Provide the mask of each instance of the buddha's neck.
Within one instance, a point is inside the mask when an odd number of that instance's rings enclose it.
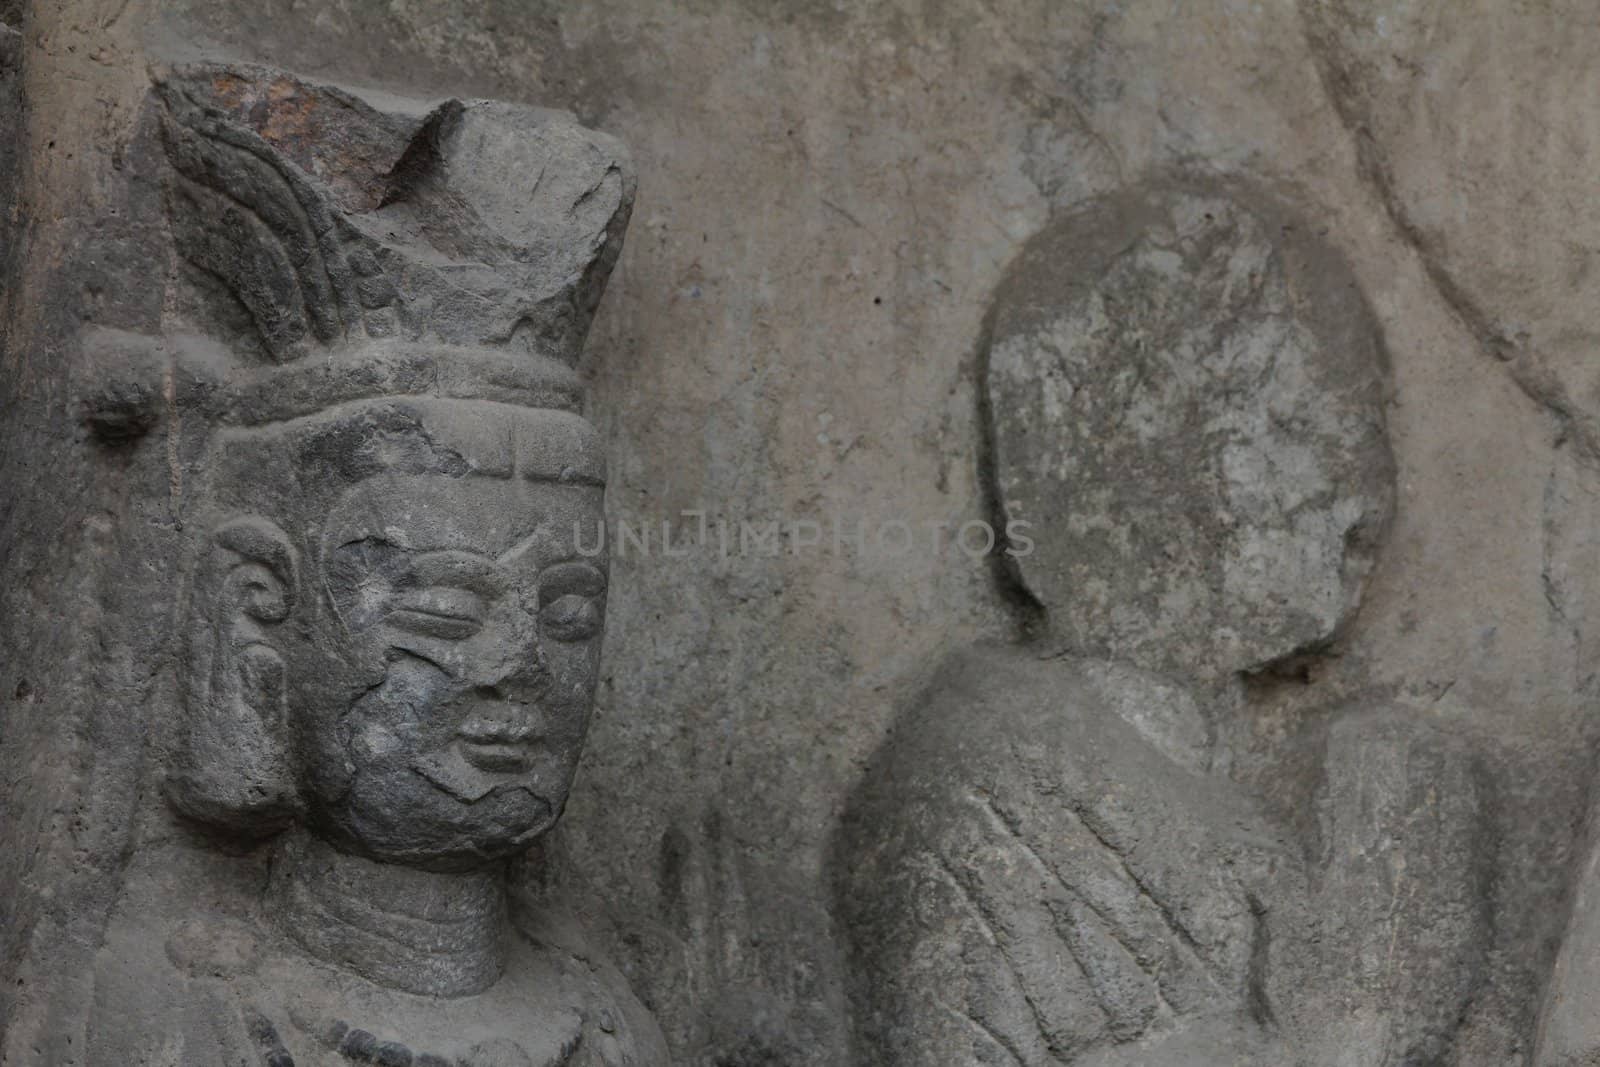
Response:
[[[380,863],[343,853],[304,832],[295,831],[282,843],[273,874],[271,893],[275,915],[282,930],[314,957],[359,974],[382,985],[413,993],[444,997],[469,995],[491,987],[503,971],[507,941],[504,873],[500,866],[468,873],[439,873]]]

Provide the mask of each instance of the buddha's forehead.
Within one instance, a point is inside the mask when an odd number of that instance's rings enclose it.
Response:
[[[464,551],[534,569],[580,555],[580,546],[592,553],[600,542],[603,499],[600,487],[483,474],[391,473],[377,475],[346,490],[325,520],[323,542],[325,554],[359,542],[378,542],[411,552]]]
[[[527,408],[484,400],[401,397],[352,402],[272,425],[226,429],[215,438],[209,455],[206,499],[219,512],[261,512],[289,529],[303,531],[309,544],[329,553],[343,544],[367,540],[419,551],[454,548],[498,557],[512,551],[536,564],[573,555],[579,540],[592,551],[598,541],[605,467],[597,432],[572,412]]]
[[[297,460],[303,472],[326,472],[344,480],[361,480],[381,472],[466,474],[597,486],[605,484],[603,449],[595,431],[581,416],[565,411],[523,408],[489,401],[407,397],[350,404],[309,420],[294,432]]]

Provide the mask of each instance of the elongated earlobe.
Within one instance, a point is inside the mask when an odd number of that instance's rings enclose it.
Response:
[[[297,575],[297,558],[288,537],[275,524],[254,515],[230,520],[216,530],[202,560],[193,598],[185,673],[187,707],[175,765],[168,779],[168,798],[182,813],[218,828],[256,837],[278,831],[294,819],[298,804],[288,749],[288,692],[285,661],[274,642],[274,631],[293,612]]]

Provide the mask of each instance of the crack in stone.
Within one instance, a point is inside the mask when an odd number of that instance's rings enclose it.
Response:
[[[1301,0],[1299,10],[1304,40],[1316,66],[1323,91],[1355,149],[1358,175],[1372,190],[1403,243],[1413,251],[1435,291],[1458,322],[1469,331],[1483,351],[1509,367],[1509,378],[1532,400],[1543,408],[1577,439],[1586,458],[1600,463],[1600,425],[1577,409],[1564,384],[1528,352],[1494,326],[1491,317],[1438,260],[1438,255],[1427,235],[1407,211],[1384,160],[1384,152],[1355,104],[1356,88],[1331,54],[1336,46],[1314,27],[1309,9],[1315,0]]]

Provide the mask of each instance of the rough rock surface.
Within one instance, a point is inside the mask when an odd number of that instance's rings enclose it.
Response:
[[[642,181],[632,232],[590,339],[590,395],[611,459],[609,516],[685,534],[684,508],[723,518],[966,523],[993,517],[979,473],[976,352],[1007,265],[1057,214],[1185,167],[1274,192],[1346,260],[1383,334],[1395,375],[1387,419],[1397,472],[1396,518],[1359,612],[1329,650],[1253,679],[1237,704],[1212,710],[1213,763],[1286,824],[1312,823],[1326,763],[1309,744],[1351,700],[1384,716],[1417,716],[1484,745],[1478,807],[1496,851],[1478,892],[1493,920],[1453,1056],[1471,1067],[1531,1062],[1537,1010],[1586,859],[1579,831],[1589,804],[1600,627],[1600,480],[1582,424],[1593,271],[1585,271],[1594,107],[1584,5],[1549,2],[1182,4],[1153,0],[598,0],[591,3],[325,0],[0,0],[0,22],[14,28],[24,126],[0,139],[17,156],[16,198],[6,191],[0,427],[0,1016],[15,1027],[31,954],[66,972],[51,946],[95,947],[125,850],[125,794],[110,786],[138,774],[139,718],[171,624],[149,612],[178,584],[173,469],[89,442],[78,387],[95,357],[76,342],[82,324],[152,332],[164,315],[164,211],[138,176],[149,61],[238,57],[346,85],[567,108],[631,146]],[[607,949],[663,1022],[679,1062],[704,1067],[846,1063],[847,995],[823,861],[842,805],[887,731],[951,648],[1015,635],[1031,609],[946,538],[943,547],[884,557],[857,548],[723,556],[714,545],[615,560],[595,725],[562,831],[561,863],[586,882]]]
[[[1580,873],[1569,926],[1550,978],[1549,991],[1539,1023],[1536,1046],[1538,1067],[1584,1067],[1596,1061],[1595,1049],[1600,1046],[1600,1030],[1596,1027],[1593,999],[1600,986],[1600,950],[1600,903],[1596,900],[1597,882],[1600,878],[1600,849],[1594,849]]]
[[[1306,841],[1312,880],[1304,920],[1316,943],[1302,948],[1292,976],[1278,976],[1285,1026],[1303,1034],[1297,1054],[1308,1065],[1448,1063],[1463,1053],[1459,1041],[1462,1022],[1484,990],[1494,921],[1489,890],[1499,858],[1488,809],[1481,756],[1473,744],[1399,708],[1381,705],[1337,711],[1324,736],[1309,740],[1321,746],[1322,783],[1315,801],[1316,827]]]
[[[1593,12],[1577,0],[1506,4],[1483,0],[1463,4],[1437,0],[1394,5],[1368,0],[1306,0],[1302,7],[1332,101],[1357,136],[1363,167],[1404,236],[1423,252],[1442,294],[1530,394],[1572,421],[1587,449],[1600,444],[1600,381],[1591,355],[1596,331],[1596,245],[1600,235],[1600,209],[1589,195],[1588,173],[1600,148],[1589,101],[1600,86],[1600,43],[1592,33],[1574,32]]]
[[[1108,689],[1103,664],[1021,648],[980,646],[952,656],[901,719],[850,802],[836,853],[838,915],[851,953],[851,996],[860,1062],[884,1065],[1239,1064],[1333,1067],[1453,1062],[1461,1024],[1488,972],[1485,953],[1491,922],[1484,890],[1496,855],[1480,811],[1479,766],[1471,747],[1391,707],[1341,715],[1315,744],[1325,780],[1316,795],[1317,826],[1302,838],[1270,819],[1229,781],[1177,763],[1126,710],[1183,718],[1184,694],[1139,671],[1123,669]]]
[[[1186,676],[1215,676],[1253,670],[1329,643],[1352,617],[1393,511],[1393,465],[1384,428],[1385,354],[1355,282],[1340,259],[1299,220],[1252,191],[1180,183],[1117,193],[1081,204],[1028,243],[997,294],[984,381],[999,510],[1008,529],[1028,527],[1029,549],[1012,557],[1024,591],[1043,606],[1055,635],[1073,649]]]
[[[1198,1026],[1218,1037],[1215,1063],[1270,1044],[1267,973],[1278,894],[1287,904],[1303,894],[1293,852],[1222,783],[1173,764],[1117,713],[1079,663],[1028,650],[980,647],[952,658],[896,729],[883,758],[870,765],[841,834],[840,915],[855,954],[851,999],[859,1029],[861,1062],[907,1067],[926,1063],[1043,1065],[1092,1062],[1125,1045],[1122,1063],[1137,1063],[1147,1047],[1184,1048]],[[1125,675],[1134,700],[1171,704],[1155,680]]]

